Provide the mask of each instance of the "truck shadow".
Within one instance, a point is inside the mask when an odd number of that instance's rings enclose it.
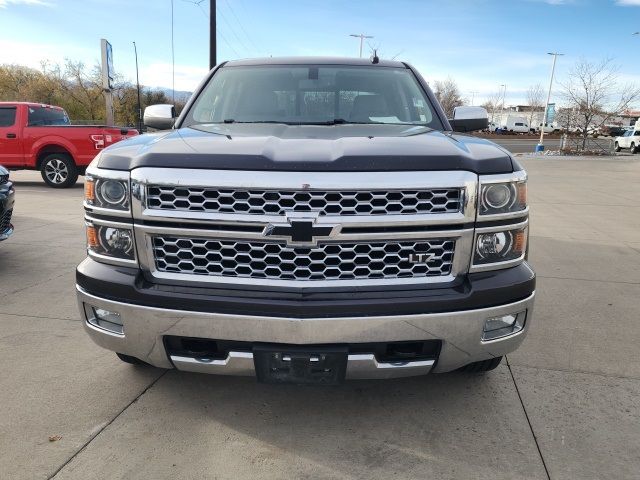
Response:
[[[221,377],[170,371],[154,388],[164,403],[175,408],[170,418],[163,417],[162,427],[171,430],[194,449],[203,451],[190,452],[190,456],[207,455],[215,448],[229,462],[239,462],[238,467],[249,462],[262,464],[266,478],[293,461],[299,468],[312,466],[312,478],[338,477],[379,478],[395,475],[399,478],[419,477],[423,474],[444,475],[454,470],[469,478],[480,470],[494,471],[495,464],[512,463],[512,472],[520,471],[520,462],[528,463],[527,455],[514,462],[513,452],[535,453],[530,448],[531,437],[507,366],[501,366],[486,376],[455,373],[382,381],[350,381],[338,386],[322,387],[259,384],[252,378]],[[464,453],[464,458],[451,458],[451,448]],[[221,436],[226,439],[221,453],[219,444]],[[292,478],[306,477],[299,471]],[[489,453],[483,445],[491,445]],[[193,431],[184,431],[191,424]]]

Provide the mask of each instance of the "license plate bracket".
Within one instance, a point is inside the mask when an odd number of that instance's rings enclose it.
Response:
[[[254,346],[253,353],[256,375],[259,382],[263,383],[282,384],[286,383],[299,384],[305,384],[334,385],[343,382],[345,377],[348,357],[348,347],[305,347],[272,345],[266,344]]]

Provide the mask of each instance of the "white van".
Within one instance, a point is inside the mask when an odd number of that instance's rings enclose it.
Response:
[[[507,117],[505,126],[503,128],[509,132],[516,133],[529,133],[529,126],[527,121],[524,117],[512,116],[511,115]]]

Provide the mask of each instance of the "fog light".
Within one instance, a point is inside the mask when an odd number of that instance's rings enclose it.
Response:
[[[87,320],[91,325],[107,331],[121,335],[124,334],[123,322],[119,313],[93,306],[85,304],[84,307]]]
[[[504,337],[517,333],[523,329],[524,327],[526,315],[526,311],[486,319],[483,329],[482,340],[486,341]]]

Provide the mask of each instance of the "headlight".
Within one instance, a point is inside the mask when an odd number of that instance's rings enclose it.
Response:
[[[102,225],[87,224],[87,244],[89,252],[97,255],[109,257],[116,259],[135,260],[133,232],[128,228],[119,228],[110,226]]]
[[[85,177],[85,201],[88,206],[124,211],[129,210],[129,183],[128,179],[116,178],[105,178],[90,176]]]
[[[516,229],[478,233],[476,236],[473,266],[515,261],[523,258],[526,251],[528,232],[527,226]]]
[[[526,180],[510,182],[483,183],[481,178],[479,210],[480,215],[491,215],[517,212],[525,210],[527,206],[527,187]]]

